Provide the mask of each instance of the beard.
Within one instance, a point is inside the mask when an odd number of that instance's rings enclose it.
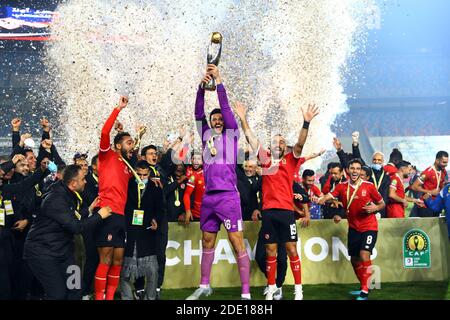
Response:
[[[121,152],[122,159],[123,158],[127,160],[130,160],[130,157],[128,155],[128,151],[122,149]]]

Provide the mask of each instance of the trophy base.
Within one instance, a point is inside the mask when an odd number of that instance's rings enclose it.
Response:
[[[216,85],[214,79],[213,80],[205,84],[202,84],[202,88],[207,91],[215,91],[216,89]]]

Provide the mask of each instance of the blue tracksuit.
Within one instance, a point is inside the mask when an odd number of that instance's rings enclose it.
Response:
[[[444,187],[434,200],[430,198],[424,201],[428,208],[435,212],[441,212],[443,208],[445,210],[449,236],[450,239],[450,183],[449,183],[444,186]]]

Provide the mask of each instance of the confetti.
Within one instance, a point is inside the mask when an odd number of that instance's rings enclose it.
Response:
[[[131,131],[137,122],[145,124],[149,129],[143,140],[144,145],[150,143],[161,145],[168,133],[182,126],[195,129],[193,114],[196,90],[206,67],[206,52],[211,32],[218,31],[224,35],[222,56],[219,66],[231,103],[238,99],[249,107],[250,122],[263,144],[268,144],[272,135],[282,132],[293,145],[302,125],[301,107],[313,102],[320,107],[321,115],[311,123],[309,138],[304,153],[309,154],[323,147],[330,148],[333,135],[330,127],[338,115],[348,110],[342,84],[348,70],[347,62],[359,49],[364,48],[368,21],[375,10],[365,10],[367,6],[376,6],[372,0],[356,0],[250,1],[214,0],[210,1],[76,0],[69,0],[57,7],[59,15],[51,30],[55,40],[47,43],[44,52],[44,59],[49,75],[48,94],[62,102],[59,132],[64,141],[66,155],[82,150],[93,154],[97,152],[101,127],[122,94],[130,96],[129,106],[120,114],[120,121]],[[207,112],[217,106],[217,94],[208,92],[206,102]],[[310,165],[315,168],[320,165],[320,159]],[[245,142],[241,134],[241,146]]]

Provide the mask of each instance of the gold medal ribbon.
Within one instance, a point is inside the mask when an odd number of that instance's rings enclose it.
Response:
[[[213,135],[207,142],[207,146],[210,151],[210,153],[213,157],[214,156],[217,154],[217,150],[214,145],[214,141],[216,137],[216,136]]]
[[[137,174],[136,172],[128,162],[122,157],[118,159],[122,161],[127,165],[127,166],[130,170],[137,181],[138,183],[138,188],[142,190],[145,188],[145,184],[140,178]]]
[[[437,185],[436,190],[439,190],[440,182],[442,173],[440,170],[438,174],[438,172],[434,166],[433,164],[432,168],[435,173],[437,181]]]
[[[83,200],[80,194],[76,191],[74,191],[75,194],[78,200],[77,203],[77,211],[79,211],[82,205],[83,201]]]
[[[92,173],[92,176],[97,183],[98,183],[98,177],[94,174],[96,173]]]
[[[360,187],[362,183],[362,179],[360,177],[360,179],[350,199],[350,181],[348,181],[347,194],[347,211],[349,211],[350,206],[352,203],[356,195],[356,194]]]
[[[175,190],[175,201],[174,203],[176,207],[178,207],[182,204],[181,203],[179,199],[179,192],[177,187]],[[172,183],[174,183],[174,180],[172,176],[171,179]]]
[[[383,169],[382,175],[381,175],[379,180],[377,182],[374,172],[372,172],[372,178],[374,182],[374,184],[377,190],[378,190],[380,186],[385,173]]]
[[[39,184],[37,184],[33,187],[35,187],[36,193],[37,196],[40,197],[42,196],[42,193],[39,188]]]

